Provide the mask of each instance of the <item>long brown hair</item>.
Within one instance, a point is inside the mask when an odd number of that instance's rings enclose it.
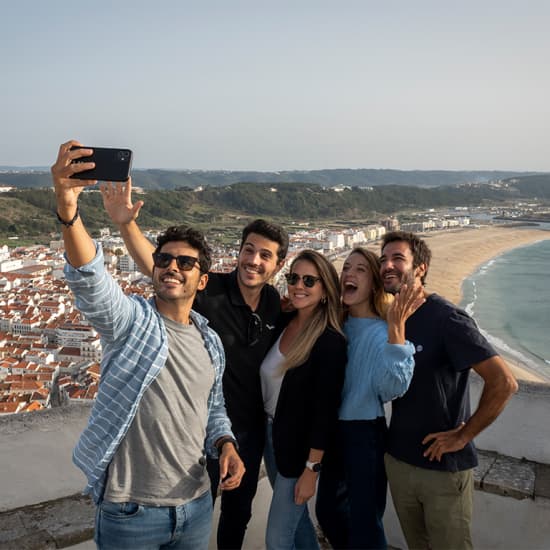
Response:
[[[314,265],[317,270],[327,300],[321,300],[317,305],[303,331],[298,334],[285,358],[281,368],[284,373],[289,369],[303,364],[308,358],[315,343],[328,326],[343,335],[342,326],[342,312],[339,280],[337,272],[332,263],[321,254],[313,250],[306,249],[300,252],[293,260],[290,266],[290,274],[296,262],[307,261]]]
[[[372,284],[372,291],[370,295],[370,308],[375,314],[384,319],[386,318],[387,310],[393,299],[393,296],[385,291],[380,273],[380,262],[379,258],[374,252],[362,247],[356,247],[349,253],[348,257],[354,254],[359,254],[363,256],[371,272]],[[348,312],[348,308],[344,304],[344,315],[347,316]]]

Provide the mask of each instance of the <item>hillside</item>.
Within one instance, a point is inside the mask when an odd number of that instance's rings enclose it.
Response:
[[[495,184],[475,184],[430,188],[390,185],[366,189],[357,187],[337,191],[310,184],[292,183],[269,184],[251,183],[240,183],[223,187],[210,187],[194,191],[188,188],[173,190],[148,190],[139,196],[146,203],[140,214],[140,224],[145,228],[161,227],[173,223],[190,223],[209,230],[217,229],[221,231],[232,224],[242,225],[241,218],[261,216],[277,219],[284,223],[313,220],[351,221],[376,221],[382,216],[431,208],[509,204],[527,200],[550,201],[550,175],[538,175],[522,178],[514,178]],[[54,195],[51,188],[43,189],[22,189],[0,194],[0,237],[37,237],[60,231],[54,213],[55,208]],[[95,189],[82,194],[81,215],[92,232],[111,224],[103,207],[101,196]]]

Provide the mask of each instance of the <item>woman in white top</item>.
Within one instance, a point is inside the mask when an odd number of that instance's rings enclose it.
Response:
[[[307,501],[315,494],[317,478],[321,469],[324,452],[336,428],[346,361],[346,342],[341,327],[341,308],[338,275],[331,263],[317,251],[305,250],[300,253],[291,264],[287,280],[289,295],[294,311],[284,316],[279,337],[265,358],[260,370],[265,411],[268,419],[265,458],[266,467],[273,487],[273,496],[267,524],[266,542],[267,550],[301,548],[319,548],[316,536],[308,514]]]

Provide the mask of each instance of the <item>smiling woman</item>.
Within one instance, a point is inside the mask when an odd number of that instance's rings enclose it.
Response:
[[[346,346],[341,327],[341,309],[338,277],[335,268],[325,257],[315,251],[305,250],[296,256],[291,265],[287,280],[289,297],[295,310],[286,316],[279,327],[279,336],[260,367],[264,408],[267,416],[265,462],[268,476],[273,487],[273,496],[268,519],[266,545],[268,549],[318,548],[317,538],[307,510],[307,502],[315,493],[318,474],[322,475],[322,461],[324,452],[334,435],[346,360]]]

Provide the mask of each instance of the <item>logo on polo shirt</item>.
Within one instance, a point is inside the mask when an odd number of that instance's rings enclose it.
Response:
[[[266,325],[265,325],[267,329],[272,330],[275,328],[275,325],[270,325],[266,323]]]

